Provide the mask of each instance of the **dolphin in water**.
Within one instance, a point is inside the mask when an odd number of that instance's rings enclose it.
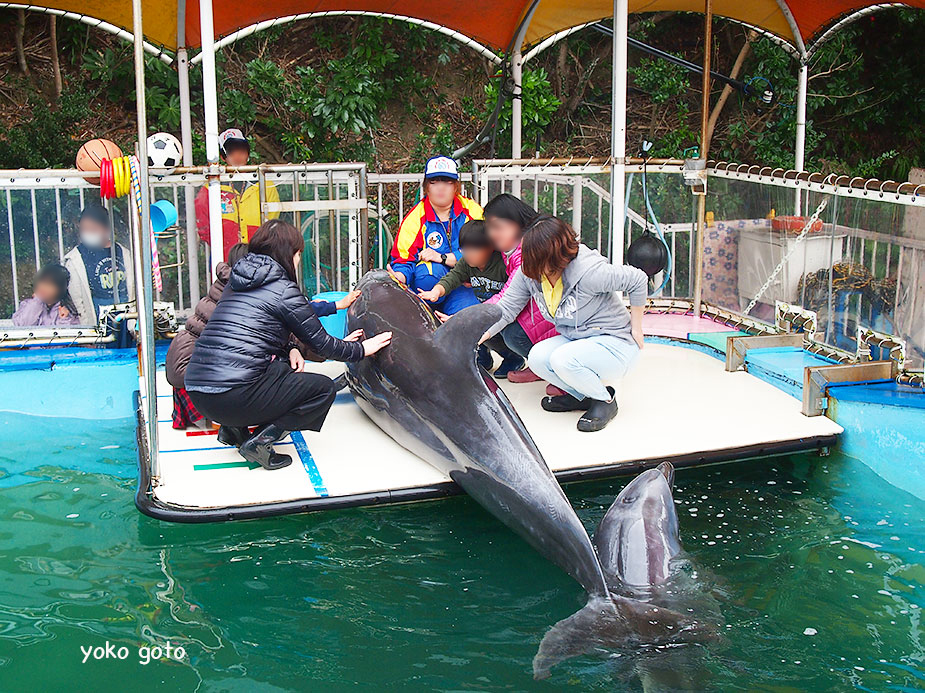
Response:
[[[672,574],[672,563],[680,553],[679,523],[672,493],[674,467],[668,462],[663,462],[655,468],[642,472],[621,491],[598,525],[593,541],[610,587],[613,591],[625,587],[649,587],[664,584]]]
[[[679,555],[681,551],[678,519],[672,493],[674,468],[668,461],[644,471],[622,489],[598,525],[593,540],[613,600],[622,618],[611,621],[594,618],[582,610],[552,627],[542,641],[534,661],[534,676],[544,678],[555,664],[595,649],[634,648],[716,640],[718,636],[713,625],[701,622],[658,603],[663,595],[658,588],[670,595],[669,582],[677,572]]]
[[[498,306],[483,304],[466,308],[441,325],[428,306],[385,271],[368,272],[355,287],[362,292],[347,312],[347,332],[362,329],[367,336],[391,330],[391,345],[369,358],[347,365],[346,380],[355,400],[368,417],[395,441],[447,475],[483,507],[576,580],[590,596],[587,605],[571,617],[560,622],[545,637],[533,666],[536,677],[548,676],[548,667],[560,660],[588,651],[588,643],[663,642],[695,628],[687,617],[647,603],[611,594],[603,567],[585,529],[514,408],[492,377],[477,366],[474,353],[479,339],[501,316]]]

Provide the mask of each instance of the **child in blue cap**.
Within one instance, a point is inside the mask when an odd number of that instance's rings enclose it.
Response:
[[[462,257],[459,245],[459,231],[467,221],[483,218],[482,208],[474,201],[462,196],[457,163],[449,156],[435,156],[426,161],[422,199],[406,216],[399,228],[391,253],[390,269],[397,279],[413,290],[431,291]],[[433,304],[444,313],[451,314],[479,302],[470,287],[460,286]]]

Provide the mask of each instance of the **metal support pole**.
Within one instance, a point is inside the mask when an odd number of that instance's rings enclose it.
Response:
[[[581,176],[576,176],[573,182],[572,199],[572,227],[580,240],[582,228],[582,204],[583,182]]]
[[[706,149],[710,106],[710,94],[712,82],[710,71],[712,48],[712,0],[705,0],[704,59],[702,90],[701,121],[700,158],[706,160],[709,155]],[[698,196],[696,242],[693,292],[692,292],[694,315],[699,317],[701,310],[702,282],[703,270],[703,242],[705,230],[706,208],[706,191]]]
[[[190,300],[191,306],[195,306],[200,299],[199,254],[199,242],[195,214],[195,191],[191,185],[184,185],[184,201],[186,228],[187,265]],[[193,161],[192,152],[192,123],[190,97],[188,52],[186,48],[179,48],[177,54],[181,124],[181,142],[183,150],[183,164],[187,167],[192,166]]]
[[[805,148],[807,105],[808,71],[808,66],[807,62],[801,62],[798,77],[798,88],[796,104],[795,166],[795,171],[805,171]],[[801,216],[801,191],[798,187],[795,194],[795,215]]]
[[[111,280],[112,284],[111,289],[111,293],[113,305],[120,304],[120,295],[118,291],[117,248],[118,243],[115,228],[115,218],[113,212],[113,203],[111,199],[107,199],[104,204],[106,210],[109,217]],[[37,218],[33,204],[33,219]],[[127,302],[128,297],[124,298]],[[33,192],[33,201],[34,199],[34,190]]]
[[[210,281],[215,281],[215,267],[223,260],[223,234],[221,210],[218,129],[217,92],[215,61],[213,12],[212,0],[201,0],[199,4],[200,14],[200,33],[201,37],[206,154],[210,170],[208,181],[208,199],[210,234]]]
[[[144,52],[142,13],[142,0],[133,0],[134,59],[139,169],[141,196],[140,222],[138,226],[135,266],[141,265],[140,274],[136,274],[136,303],[140,336],[139,351],[139,366],[144,379],[146,402],[146,433],[152,477],[158,477],[158,463],[157,410],[154,323],[152,260],[150,214],[150,194],[148,170],[146,109],[145,97]]]
[[[627,66],[628,0],[614,0],[613,19],[614,28],[613,35],[612,103],[611,126],[611,180],[610,184],[611,206],[610,213],[611,253],[612,263],[623,265],[624,243],[624,215],[623,204],[625,185],[626,123],[627,97]]]
[[[362,277],[368,270],[372,268],[372,259],[370,258],[369,243],[369,220],[368,211],[369,205],[367,201],[360,210],[359,217],[360,230],[359,231],[359,247],[360,255],[358,276]],[[364,165],[359,173],[358,192],[361,199],[368,200],[368,183],[366,166]],[[355,288],[351,285],[350,289]]]
[[[523,124],[522,117],[522,93],[523,57],[519,44],[512,56],[512,78],[513,82],[512,99],[512,140],[511,155],[512,159],[522,159],[522,128]],[[520,198],[521,191],[520,177],[512,180],[512,194]]]
[[[258,185],[259,207],[259,219],[261,225],[267,221],[266,204],[267,204],[266,191],[266,173],[265,164],[260,164],[258,171]]]

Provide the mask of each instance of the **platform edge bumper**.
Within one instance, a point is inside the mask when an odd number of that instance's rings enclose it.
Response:
[[[395,504],[436,499],[464,493],[454,482],[341,496],[319,497],[269,503],[215,508],[194,508],[163,503],[154,496],[143,438],[143,426],[139,394],[136,390],[136,445],[138,452],[139,479],[135,497],[135,505],[141,513],[158,520],[179,523],[201,523],[253,519],[347,508]],[[714,464],[800,452],[834,446],[839,436],[834,433],[773,443],[765,443],[748,446],[675,456],[670,458],[661,457],[558,471],[554,474],[560,482],[583,481],[629,475],[668,460],[677,467],[688,467]]]

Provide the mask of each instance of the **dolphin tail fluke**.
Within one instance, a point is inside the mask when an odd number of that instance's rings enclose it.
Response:
[[[533,668],[534,678],[538,680],[548,678],[552,667],[565,660],[585,654],[604,645],[603,631],[608,623],[619,618],[614,604],[605,597],[592,597],[582,609],[553,625],[544,636],[533,660]]]
[[[644,645],[653,645],[707,641],[716,638],[715,630],[674,611],[641,601],[618,596],[605,597],[592,597],[582,609],[551,627],[542,640],[533,661],[534,679],[548,678],[552,667],[561,662],[596,650],[609,651]]]

